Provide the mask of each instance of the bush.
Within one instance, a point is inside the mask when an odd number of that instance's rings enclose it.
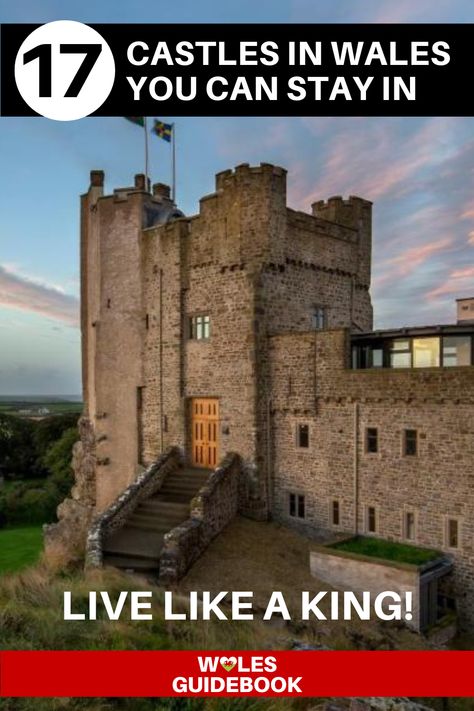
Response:
[[[78,440],[77,428],[73,427],[63,431],[59,439],[51,444],[44,455],[42,465],[47,473],[47,477],[42,479],[19,480],[9,483],[0,490],[0,527],[8,525],[48,523],[55,521],[56,508],[69,492],[73,483],[73,474],[71,466],[73,444]]]
[[[22,419],[15,416],[2,413],[0,417],[0,467],[4,474],[6,480],[11,480],[22,478],[29,477],[36,468],[36,464],[37,460],[34,439],[34,431],[35,423],[31,421]]]

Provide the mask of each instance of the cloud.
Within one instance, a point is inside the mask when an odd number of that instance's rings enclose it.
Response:
[[[23,275],[11,267],[0,264],[0,305],[15,309],[38,314],[59,321],[68,326],[77,327],[79,323],[79,300],[74,296],[67,294],[59,287],[42,282],[35,278]]]
[[[317,120],[309,119],[305,121],[306,127],[320,139],[327,143],[326,155],[320,164],[319,178],[309,192],[292,193],[292,198],[303,210],[317,199],[337,194],[356,194],[371,200],[377,200],[388,195],[392,197],[399,196],[414,188],[413,177],[419,180],[423,171],[435,167],[440,160],[441,152],[436,150],[442,142],[446,142],[453,127],[451,119],[436,119],[419,122],[388,119],[336,119],[330,124],[326,124],[325,136],[321,136],[321,126]]]
[[[460,298],[470,296],[473,290],[474,271],[474,267],[467,267],[451,271],[447,280],[439,286],[431,290],[427,295],[427,299],[431,301],[436,300],[448,295]]]
[[[453,239],[447,238],[443,238],[434,242],[409,248],[409,249],[381,262],[379,266],[381,270],[388,266],[387,272],[377,275],[373,280],[374,286],[379,286],[387,282],[404,277],[417,270],[434,255],[444,251],[453,245]]]

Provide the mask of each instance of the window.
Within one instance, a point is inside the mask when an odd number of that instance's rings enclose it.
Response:
[[[411,429],[405,429],[404,433],[403,452],[405,456],[417,456],[417,441],[418,439],[417,430]]]
[[[204,340],[209,339],[210,335],[210,315],[198,315],[190,318],[189,323],[189,338],[196,340]]]
[[[366,428],[366,453],[378,453],[378,432],[377,428]]]
[[[439,337],[435,337],[431,338],[413,338],[413,365],[415,368],[420,367],[439,367],[440,363],[440,341]]]
[[[379,368],[383,367],[383,347],[377,348],[371,348],[371,367]]]
[[[297,429],[297,446],[301,448],[309,448],[309,424],[298,424]]]
[[[326,311],[325,307],[321,306],[315,306],[313,313],[312,322],[313,328],[318,330],[326,328]]]
[[[305,499],[304,495],[291,493],[289,495],[289,513],[291,517],[305,519]]]
[[[458,519],[447,519],[447,543],[448,547],[453,548],[459,548],[459,528]]]
[[[376,533],[376,511],[375,507],[369,506],[366,513],[366,526],[367,532],[372,533]]]
[[[380,368],[384,366],[384,352],[382,346],[361,345],[363,346],[353,346],[352,351],[352,365],[353,369]]]
[[[415,527],[415,516],[414,512],[408,511],[404,513],[404,537],[408,540],[414,540],[416,536]]]
[[[442,353],[443,363],[443,367],[464,366],[471,365],[471,360],[472,344],[470,336],[445,336],[443,339],[443,348]]]
[[[410,339],[394,339],[389,344],[390,367],[397,368],[407,368],[411,367],[411,354]]]
[[[340,505],[338,500],[333,500],[332,503],[332,524],[337,527],[340,523]]]

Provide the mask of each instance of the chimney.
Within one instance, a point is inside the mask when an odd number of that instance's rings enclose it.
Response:
[[[105,177],[104,171],[100,170],[90,170],[90,187],[104,187],[104,175]]]
[[[149,179],[147,180],[144,174],[136,174],[134,178],[134,182],[135,188],[136,190],[149,192],[150,186],[150,181]]]
[[[457,309],[457,323],[460,324],[466,323],[470,323],[474,324],[474,297],[468,297],[464,298],[456,299]]]

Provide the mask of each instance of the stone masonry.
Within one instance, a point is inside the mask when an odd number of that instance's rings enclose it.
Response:
[[[96,514],[103,511],[169,447],[178,447],[187,461],[191,456],[191,399],[216,398],[219,402],[218,463],[231,451],[240,455],[247,479],[242,509],[264,519],[270,517],[300,527],[308,533],[335,534],[329,509],[337,499],[341,512],[336,532],[366,532],[366,506],[376,507],[379,536],[403,541],[402,513],[410,506],[416,510],[416,544],[446,550],[454,558],[457,594],[464,619],[474,625],[474,432],[471,425],[474,400],[474,368],[393,371],[387,370],[350,370],[350,333],[371,331],[371,203],[358,197],[335,197],[314,203],[310,214],[289,209],[286,203],[286,170],[267,163],[254,168],[244,164],[217,174],[215,192],[200,199],[199,214],[187,218],[174,207],[167,187],[159,184],[148,191],[144,176],[136,176],[134,186],[103,194],[104,174],[93,170],[89,190],[81,199],[82,344],[85,429],[76,474],[80,481],[84,465],[89,483],[93,466],[93,493],[88,484],[86,505]],[[402,428],[412,427],[420,432],[419,456],[411,460],[400,456]],[[457,551],[447,550],[444,521],[451,514],[462,519],[461,545]],[[209,339],[190,339],[189,319],[205,313],[211,322]],[[380,453],[371,455],[364,452],[364,431],[373,425],[380,429]],[[297,522],[289,513],[289,494],[305,496],[305,516]],[[309,447],[297,447],[296,430],[299,423],[308,426]]]

